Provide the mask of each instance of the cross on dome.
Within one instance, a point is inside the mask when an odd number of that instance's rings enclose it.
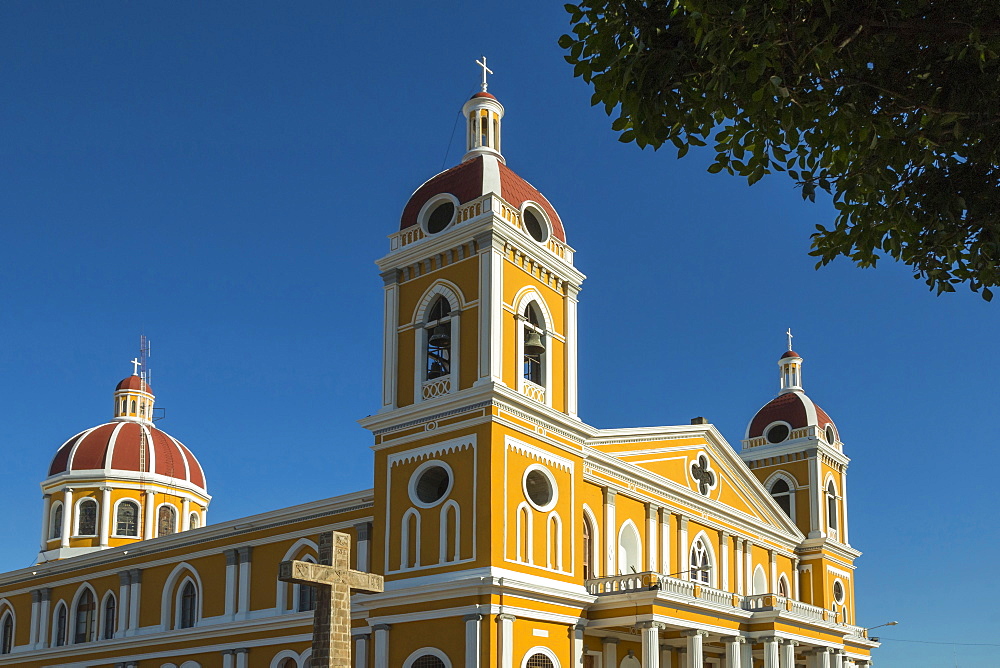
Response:
[[[487,78],[487,74],[495,74],[492,70],[487,67],[487,59],[485,55],[483,55],[480,60],[475,61],[477,65],[481,66],[482,70],[482,77],[481,88],[483,92],[486,92],[488,87]]]
[[[786,332],[787,339],[788,351],[792,351],[792,340],[793,336],[790,327]]]
[[[138,376],[139,374],[139,369],[143,363],[136,358],[135,358],[129,362],[134,365],[133,375]]]

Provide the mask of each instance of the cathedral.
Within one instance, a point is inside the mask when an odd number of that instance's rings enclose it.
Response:
[[[381,396],[361,424],[373,433],[374,468],[369,488],[222,523],[210,523],[208,478],[191,448],[153,425],[155,395],[140,364],[114,388],[112,420],[73,435],[55,451],[42,486],[40,545],[36,565],[0,575],[0,666],[59,666],[143,668],[302,668],[309,666],[318,588],[279,579],[281,561],[318,561],[319,534],[333,530],[350,535],[350,567],[384,577],[384,591],[350,596],[351,662],[357,668],[867,668],[878,641],[856,624],[854,564],[860,552],[850,545],[846,484],[848,460],[836,423],[803,392],[803,358],[791,350],[779,351],[777,394],[749,417],[739,452],[703,417],[682,425],[610,429],[591,427],[578,416],[577,305],[583,280],[558,211],[538,190],[508,167],[501,145],[504,107],[487,89],[464,103],[466,153],[458,165],[427,180],[408,199],[386,255],[377,262],[383,280],[384,334]]]

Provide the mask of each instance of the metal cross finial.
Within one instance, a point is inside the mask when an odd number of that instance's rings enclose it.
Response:
[[[487,59],[484,54],[481,61],[477,59],[476,64],[481,66],[483,70],[481,87],[483,92],[486,92],[488,87],[487,78],[487,74],[493,74],[493,71],[487,67]]]
[[[137,358],[134,358],[131,362],[134,366],[133,376],[134,375],[139,375],[139,369],[142,364]]]
[[[790,328],[786,331],[786,335],[788,339],[788,351],[792,351],[792,340],[793,336],[791,332]]]

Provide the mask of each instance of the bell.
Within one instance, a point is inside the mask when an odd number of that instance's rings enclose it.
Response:
[[[434,327],[428,340],[429,345],[436,348],[447,348],[450,344],[450,339],[449,326],[444,324],[440,324]]]
[[[524,355],[533,357],[538,356],[545,352],[545,347],[540,334],[536,331],[532,330],[528,334],[524,342]]]
[[[436,378],[445,375],[447,372],[443,364],[439,361],[436,360],[432,362],[431,367],[429,374],[429,378]]]

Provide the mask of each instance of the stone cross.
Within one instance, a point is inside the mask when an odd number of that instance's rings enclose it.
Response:
[[[139,375],[139,369],[142,363],[136,358],[129,362],[131,363],[135,366],[134,367],[133,375]]]
[[[351,621],[350,598],[351,590],[370,592],[383,592],[383,576],[350,569],[350,538],[347,534],[330,531],[319,534],[319,564],[295,560],[282,562],[279,566],[279,579],[285,582],[314,586],[317,591],[314,615],[311,668],[351,668]]]

